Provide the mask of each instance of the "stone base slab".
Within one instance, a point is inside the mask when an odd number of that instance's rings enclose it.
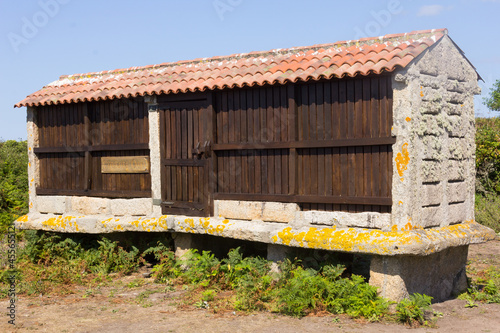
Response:
[[[394,231],[385,231],[363,228],[338,228],[334,226],[321,226],[313,225],[296,227],[270,222],[233,220],[211,217],[204,218],[175,215],[152,217],[145,216],[141,217],[130,216],[118,217],[102,215],[98,216],[81,216],[38,214],[28,214],[15,221],[18,228],[77,233],[105,233],[129,231],[164,232],[172,232],[198,234],[207,234],[236,239],[303,248],[307,248],[356,253],[375,254],[388,256],[399,255],[427,255],[439,252],[447,248],[467,245],[473,243],[480,243],[488,240],[495,239],[496,235],[493,230],[472,221],[468,221],[455,225],[437,228]]]

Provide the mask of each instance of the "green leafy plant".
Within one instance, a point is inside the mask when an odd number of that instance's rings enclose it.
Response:
[[[432,297],[423,294],[415,293],[411,295],[409,299],[404,299],[397,304],[396,309],[396,314],[399,321],[412,325],[416,322],[423,326],[425,322],[424,314],[426,310],[430,310],[430,306],[432,299]]]

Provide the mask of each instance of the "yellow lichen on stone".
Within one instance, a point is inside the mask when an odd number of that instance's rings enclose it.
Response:
[[[402,151],[398,153],[395,159],[398,172],[399,176],[403,178],[404,172],[405,171],[406,171],[408,164],[410,160],[408,149],[408,143],[404,143],[402,147]]]
[[[16,222],[25,223],[23,222],[28,222],[28,215],[26,215],[28,214],[24,215],[20,217],[16,220]]]
[[[472,221],[468,221],[461,224],[435,229],[425,230],[417,226],[413,226],[410,222],[406,224],[402,231],[397,231],[397,226],[393,226],[391,232],[386,232],[379,230],[375,230],[348,228],[344,229],[328,228],[319,229],[314,227],[309,228],[307,232],[303,231],[293,231],[291,227],[285,228],[271,237],[273,242],[289,246],[295,246],[319,249],[344,251],[347,252],[364,252],[385,255],[389,255],[399,253],[413,253],[416,245],[421,247],[420,253],[430,254],[438,251],[442,247],[435,245],[444,239],[455,241],[459,241],[470,236],[470,228]],[[487,238],[488,235],[480,236]],[[426,246],[422,246],[425,242]]]
[[[70,221],[76,218],[72,216],[57,216],[48,219],[42,222],[42,225],[51,229],[52,230],[58,230],[62,229],[65,230],[67,225],[68,223],[70,227],[74,227],[77,231],[79,231],[77,222],[75,221],[71,221],[74,223],[70,223]]]
[[[189,225],[191,228],[194,228],[194,220],[191,218],[187,218],[189,219],[185,219],[185,223]]]

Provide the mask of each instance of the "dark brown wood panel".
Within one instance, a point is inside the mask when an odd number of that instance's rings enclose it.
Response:
[[[216,121],[215,134],[216,139],[213,149],[217,156],[216,184],[215,192],[229,199],[232,194],[234,199],[249,194],[270,200],[283,201],[283,194],[292,195],[299,202],[305,198],[324,198],[315,202],[304,202],[303,209],[336,210],[353,212],[370,211],[390,212],[390,204],[380,204],[389,202],[391,185],[391,147],[395,140],[391,135],[392,107],[391,82],[389,76],[370,76],[361,78],[323,81],[283,86],[271,86],[226,90],[215,92]],[[344,200],[339,198],[369,198],[365,200]]]
[[[164,214],[179,214],[197,216],[208,216],[211,209],[209,191],[209,177],[211,149],[213,130],[210,110],[211,98],[210,94],[205,94],[203,99],[190,100],[186,98],[181,98],[172,101],[164,100],[160,105],[160,115],[161,165],[162,210]],[[228,95],[223,97],[227,99]]]
[[[142,98],[108,100],[106,101],[46,106],[38,108],[36,121],[39,129],[39,146],[34,148],[40,160],[40,182],[39,189],[41,194],[54,194],[72,191],[77,195],[86,195],[115,197],[109,193],[116,192],[119,197],[132,197],[150,195],[151,191],[151,180],[149,174],[101,174],[100,162],[102,156],[149,156],[148,144],[149,140],[148,121],[148,114]]]

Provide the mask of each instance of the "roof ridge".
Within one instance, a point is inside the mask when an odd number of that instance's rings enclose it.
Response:
[[[384,43],[398,41],[404,41],[412,39],[418,39],[433,36],[439,33],[444,35],[448,35],[448,30],[445,28],[441,29],[419,30],[407,33],[393,34],[388,34],[383,36],[362,38],[357,40],[338,41],[333,43],[317,44],[311,46],[295,47],[280,49],[274,49],[266,51],[254,51],[246,53],[239,53],[223,56],[217,56],[206,58],[200,58],[189,60],[184,60],[172,62],[168,62],[159,64],[134,67],[127,68],[67,75],[61,75],[59,80],[66,79],[73,79],[97,77],[102,76],[130,73],[148,70],[148,69],[155,70],[162,68],[194,64],[206,63],[218,61],[224,61],[236,59],[253,58],[261,56],[304,52],[313,51],[317,51],[321,49],[334,47],[338,48],[343,47],[348,48],[352,46],[371,45],[377,42]],[[402,36],[405,39],[401,40]]]

